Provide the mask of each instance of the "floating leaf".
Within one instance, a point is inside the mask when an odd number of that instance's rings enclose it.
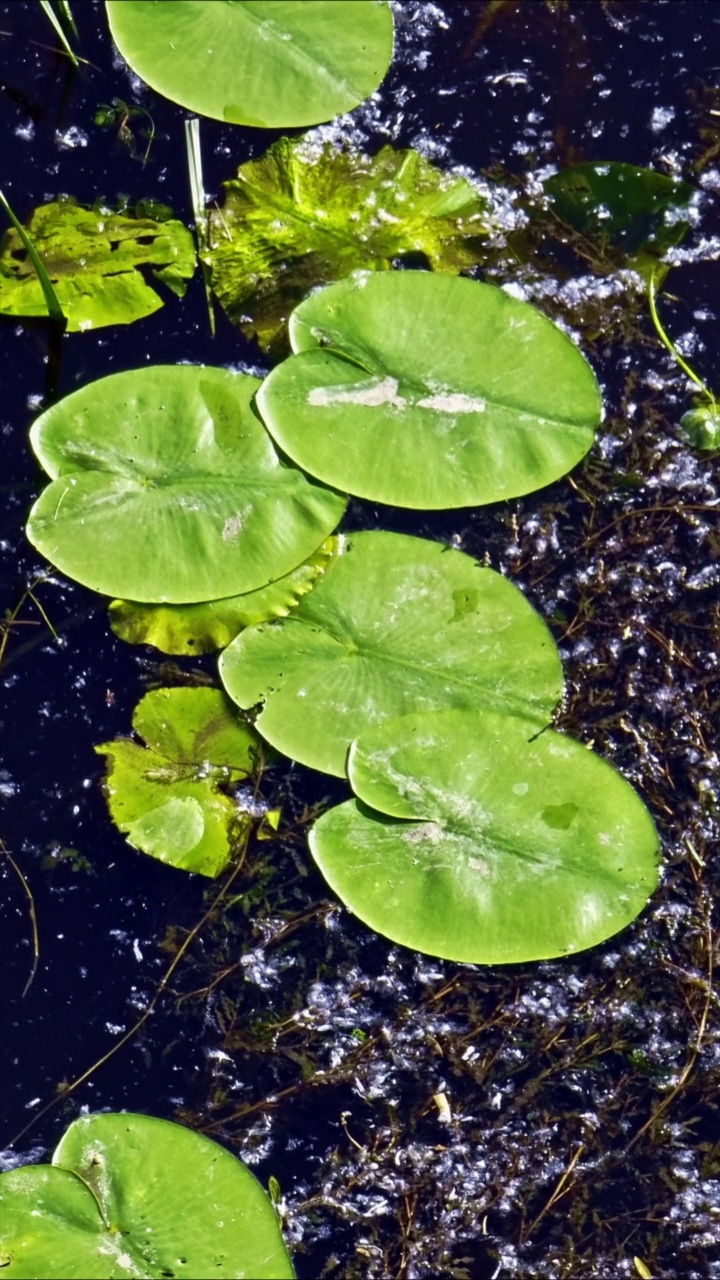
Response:
[[[632,788],[611,766],[578,743],[548,728],[539,734],[533,722],[503,712],[448,710],[402,717],[363,733],[349,750],[348,773],[357,798],[327,812],[310,831],[310,849],[334,892],[372,929],[408,947],[457,961],[495,964],[541,959],[585,950],[616,933],[636,917],[657,885],[658,840],[650,815]]]
[[[629,255],[650,253],[657,256],[681,241],[688,228],[688,205],[694,190],[689,184],[649,169],[618,162],[580,164],[553,175],[545,181],[545,191],[552,197],[554,210],[560,218],[585,235],[598,237]]]
[[[393,21],[389,4],[376,0],[238,0],[231,3],[209,3],[205,0],[108,0],[106,5],[112,38],[131,67],[151,88],[191,111],[230,123],[270,128],[315,124],[355,108],[378,87],[390,64],[393,47]]]
[[[693,409],[686,412],[680,419],[680,427],[687,442],[694,448],[702,452],[714,452],[720,449],[720,409],[714,404],[698,404]]]
[[[311,557],[288,575],[254,592],[196,605],[156,605],[114,600],[109,607],[109,623],[117,636],[129,643],[152,645],[168,654],[196,654],[212,652],[225,647],[246,627],[288,614],[324,570],[337,549],[338,538],[330,538]]]
[[[212,877],[221,873],[231,857],[231,829],[239,820],[237,807],[219,788],[237,783],[253,770],[259,754],[259,741],[253,730],[234,715],[221,690],[183,687],[150,691],[136,706],[132,726],[145,745],[121,738],[94,748],[110,760],[105,790],[112,818],[133,845],[153,857],[177,867]]]
[[[69,198],[36,208],[27,227],[67,319],[70,332],[134,322],[162,308],[163,300],[147,281],[142,270],[151,269],[153,276],[182,298],[197,261],[191,234],[181,222],[173,219],[162,220],[84,208]],[[0,314],[44,317],[49,313],[40,282],[18,232],[14,228],[6,233],[0,245]]]
[[[368,726],[410,711],[447,706],[505,706],[526,714],[539,728],[548,721],[562,693],[562,672],[556,649],[548,629],[517,588],[493,570],[480,567],[471,557],[433,542],[392,533],[366,532],[348,538],[345,550],[287,619],[246,629],[220,657],[221,677],[229,695],[243,708],[265,701],[256,726],[272,745],[301,763],[343,777],[348,744]]]
[[[398,151],[388,145],[372,158],[353,149],[339,151],[329,143],[317,145],[310,136],[296,140],[281,138],[260,158],[241,165],[236,179],[224,184],[225,204],[210,214],[212,288],[231,320],[266,348],[277,344],[291,311],[313,287],[344,277],[356,268],[389,269],[396,258],[410,255],[437,270],[457,272],[478,262],[486,224],[482,199],[466,180],[441,172],[413,149]]]
[[[591,369],[571,340],[536,310],[497,288],[461,278],[415,271],[359,273],[310,295],[292,314],[289,335],[296,354],[275,368],[263,384],[256,400],[269,430],[285,452],[312,475],[359,497],[406,507],[434,509],[492,502],[538,489],[568,472],[591,447],[601,408],[599,390]]]
[[[251,403],[259,380],[203,366],[155,366],[102,378],[67,397],[40,416],[30,432],[34,450],[54,482],[44,490],[29,515],[28,539],[59,569],[96,591],[143,602],[194,603],[252,591],[289,573],[312,554],[337,525],[345,508],[344,500],[281,462]]]
[[[27,1280],[41,1276],[51,1280],[118,1280],[122,1277],[213,1276],[220,1280],[292,1280],[294,1273],[282,1240],[273,1206],[254,1177],[235,1157],[214,1142],[182,1126],[144,1115],[106,1113],[81,1117],[70,1126],[53,1155],[53,1164],[26,1166],[0,1175],[0,1255],[6,1280]]]

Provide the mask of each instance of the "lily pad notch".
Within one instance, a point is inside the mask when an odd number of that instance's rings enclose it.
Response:
[[[155,1280],[170,1276],[212,1276],[218,1280],[293,1280],[295,1274],[283,1242],[274,1208],[257,1180],[233,1155],[211,1140],[183,1126],[149,1116],[129,1113],[84,1115],[70,1125],[53,1154],[51,1165],[27,1165],[0,1175],[0,1259],[6,1280],[24,1280],[41,1276],[49,1280],[114,1280],[123,1275]]]
[[[32,544],[64,573],[101,594],[147,603],[189,604],[251,592],[290,573],[315,552],[336,527],[345,511],[346,499],[281,461],[252,404],[260,381],[251,376],[205,366],[154,366],[108,376],[73,393],[41,415],[30,430],[31,445],[51,480],[30,513],[26,531]]]
[[[419,509],[447,509],[495,502],[537,490],[569,472],[589,450],[602,414],[599,387],[589,364],[567,336],[535,308],[496,287],[461,278],[420,271],[358,272],[307,297],[290,316],[289,335],[294,355],[271,371],[258,392],[257,402],[265,424],[281,448],[305,471],[344,492],[372,501]]]
[[[644,907],[658,882],[659,841],[651,816],[637,794],[615,769],[580,743],[549,728],[539,734],[532,722],[502,711],[437,710],[387,721],[359,736],[350,749],[347,773],[356,798],[326,812],[310,831],[310,849],[325,878],[344,903],[374,930],[412,949],[456,961],[488,964],[515,963],[567,955],[595,946],[628,925]]]

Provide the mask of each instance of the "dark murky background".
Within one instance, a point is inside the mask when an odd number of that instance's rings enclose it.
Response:
[[[611,758],[647,799],[664,837],[665,881],[639,922],[602,947],[573,959],[497,970],[447,964],[388,945],[333,903],[303,848],[302,818],[336,783],[289,766],[266,779],[266,795],[298,825],[285,841],[256,845],[233,892],[244,896],[210,921],[139,1036],[17,1140],[4,1165],[44,1159],[80,1107],[143,1110],[195,1124],[233,1148],[262,1178],[280,1180],[288,1233],[300,1277],[597,1277],[637,1275],[635,1256],[656,1276],[720,1277],[720,1020],[714,991],[720,546],[716,460],[693,456],[676,431],[688,397],[684,379],[654,336],[640,283],[575,241],[561,246],[536,201],[539,177],[579,160],[622,160],[683,176],[698,185],[697,214],[661,303],[665,323],[695,367],[719,391],[720,5],[713,0],[534,0],[431,4],[400,0],[394,69],[374,100],[321,133],[368,147],[416,145],[437,164],[495,178],[497,211],[507,230],[527,223],[513,250],[500,237],[491,279],[527,296],[573,332],[604,384],[607,421],[593,451],[572,476],[536,495],[497,507],[418,517],[353,502],[348,525],[403,529],[451,541],[511,576],[554,627],[565,662],[569,694],[559,724]],[[10,635],[3,675],[0,835],[33,889],[40,935],[39,974],[23,999],[33,954],[27,899],[11,864],[0,856],[3,953],[2,1148],[59,1090],[107,1052],[146,1006],[182,937],[208,906],[207,886],[131,851],[105,814],[95,744],[129,731],[132,708],[149,684],[215,673],[212,659],[173,669],[153,652],[123,646],[109,631],[103,602],[54,576],[35,591],[62,640],[55,642],[28,601]],[[19,216],[63,191],[81,200],[154,197],[190,220],[181,112],[131,78],[113,52],[100,3],[73,0],[87,66],[71,75],[38,4],[0,4],[1,185]],[[23,523],[41,480],[27,444],[27,429],[45,393],[47,333],[5,321],[2,326],[2,609],[13,609],[28,582],[45,571],[23,539]],[[218,335],[211,340],[198,278],[186,297],[139,324],[64,338],[59,394],[112,371],[181,360],[263,368],[259,355],[218,313]],[[202,122],[207,193],[278,135]],[[118,97],[150,109],[158,133],[146,168],[93,119],[97,106]],[[441,1093],[451,1106],[449,1123],[433,1099]]]

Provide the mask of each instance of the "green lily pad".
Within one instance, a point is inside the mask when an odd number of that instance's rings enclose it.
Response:
[[[531,492],[568,473],[591,447],[601,411],[600,392],[589,364],[565,334],[531,306],[492,286],[439,274],[413,271],[360,273],[310,295],[294,312],[290,321],[290,340],[296,354],[275,368],[263,384],[256,399],[266,425],[284,452],[311,474],[356,496],[404,507],[435,509],[487,503]]]
[[[619,162],[593,162],[572,167],[553,175],[545,181],[544,186],[559,217],[583,234],[598,237],[630,255],[649,252],[658,256],[680,241],[688,230],[687,207],[694,191],[691,185],[653,170]]]
[[[376,89],[387,72],[393,52],[393,20],[389,5],[379,0],[244,0],[209,4],[204,0],[106,0],[111,36],[131,68],[153,89],[191,111],[226,122],[268,128],[309,125],[325,121],[356,107]]]
[[[294,1274],[272,1205],[256,1179],[234,1156],[212,1141],[182,1126],[144,1115],[107,1113],[80,1117],[69,1127],[54,1154],[52,1165],[26,1166],[0,1175],[0,1255],[6,1280],[126,1280],[130,1277],[207,1276],[252,1280],[291,1280]]]
[[[182,223],[173,219],[155,219],[80,207],[74,200],[66,199],[41,206],[34,211],[27,228],[50,279],[72,332],[113,325],[129,324],[162,308],[163,300],[146,279],[140,268],[151,268],[153,276],[182,298],[197,263],[192,236]],[[46,316],[48,312],[42,288],[19,234],[13,228],[5,233],[0,246],[0,314],[23,316]]]
[[[224,648],[246,627],[288,614],[302,596],[310,590],[337,550],[338,538],[330,538],[307,560],[289,574],[263,588],[237,596],[194,605],[156,605],[125,601],[113,601],[109,607],[109,619],[112,630],[120,638],[132,644],[149,644],[168,654],[196,654],[212,652]]]
[[[562,694],[562,669],[549,629],[514,585],[489,568],[481,568],[471,557],[437,543],[393,533],[367,532],[350,536],[343,552],[289,618],[246,629],[220,657],[221,681],[232,698],[244,709],[265,702],[256,724],[263,737],[284,754],[313,768],[344,777],[348,744],[368,726],[407,712],[450,706],[507,707],[527,715],[538,729],[548,722]]]
[[[176,867],[215,878],[225,869],[232,855],[232,838],[243,819],[231,799],[219,789],[239,782],[253,771],[262,750],[255,731],[236,716],[220,690],[182,687],[149,691],[134,710],[133,729],[146,745],[122,738],[95,747],[97,753],[109,757],[105,791],[111,817],[135,848]]]
[[[282,462],[251,405],[259,380],[220,369],[197,366],[155,366],[107,377],[80,389],[46,411],[33,425],[30,436],[35,453],[53,481],[34,504],[26,530],[32,544],[65,574],[104,594],[153,603],[194,603],[252,591],[289,573],[312,554],[339,523],[346,501]]]
[[[658,837],[647,809],[622,776],[581,744],[550,729],[538,734],[533,722],[497,711],[448,710],[402,717],[363,733],[349,750],[348,775],[358,798],[328,811],[310,830],[310,848],[327,881],[346,905],[374,930],[408,947],[457,961],[493,964],[542,959],[582,951],[617,933],[636,917],[657,885]]]
[[[685,439],[694,448],[701,452],[714,452],[720,449],[720,411],[716,403],[710,404],[698,404],[692,409],[687,411],[680,419],[680,428]]]
[[[260,158],[241,165],[236,179],[224,184],[225,204],[210,213],[212,288],[231,320],[250,338],[256,337],[264,348],[277,347],[290,312],[313,287],[342,278],[356,268],[389,269],[396,257],[421,255],[433,269],[455,273],[476,263],[481,253],[486,229],[483,200],[466,180],[440,171],[412,149],[398,151],[388,145],[372,158],[351,148],[339,152],[332,144],[316,145],[310,136],[294,140],[282,137]]]

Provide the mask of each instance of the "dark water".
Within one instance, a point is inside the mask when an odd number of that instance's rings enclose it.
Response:
[[[236,888],[245,897],[208,923],[139,1036],[20,1138],[7,1160],[43,1160],[79,1107],[141,1110],[195,1124],[228,1144],[266,1181],[271,1173],[281,1185],[299,1276],[592,1278],[637,1275],[636,1256],[657,1276],[720,1277],[719,1020],[712,978],[716,939],[720,535],[716,460],[698,459],[681,442],[675,425],[688,402],[684,380],[656,339],[636,280],[604,268],[582,244],[558,245],[535,200],[539,177],[579,160],[621,160],[683,175],[698,187],[697,216],[661,302],[666,324],[711,386],[719,363],[720,9],[715,1],[523,3],[399,3],[397,61],[376,99],[322,133],[375,149],[389,140],[496,183],[493,199],[508,231],[486,276],[532,299],[574,333],[603,383],[607,418],[594,450],[571,477],[529,498],[481,510],[414,516],[353,502],[347,526],[397,528],[452,541],[510,575],[553,626],[564,658],[569,690],[560,725],[611,758],[647,799],[663,836],[665,880],[640,921],[604,946],[570,960],[500,969],[444,964],[389,945],[340,910],[308,860],[301,836],[254,848]],[[41,950],[37,977],[22,997],[33,956],[27,900],[11,864],[0,858],[3,930],[2,1148],[58,1091],[106,1053],[146,1006],[184,933],[206,909],[206,886],[132,852],[107,819],[94,745],[129,730],[132,707],[151,682],[175,682],[196,671],[214,679],[214,660],[169,669],[154,652],[123,646],[109,631],[103,602],[55,575],[35,590],[61,639],[55,642],[29,601],[9,638],[4,674],[0,835],[28,880],[36,904]],[[181,111],[138,86],[113,54],[101,4],[75,1],[85,67],[75,77],[52,51],[51,31],[36,3],[0,4],[2,187],[20,216],[62,191],[86,202],[123,195],[164,200],[189,221]],[[10,610],[44,567],[24,540],[23,520],[42,482],[28,448],[26,430],[46,391],[48,339],[44,328],[2,324],[2,607]],[[260,354],[218,315],[218,337],[210,339],[199,279],[186,296],[139,324],[64,338],[57,394],[114,371],[181,359],[262,369]],[[278,135],[202,122],[207,193]],[[93,119],[96,108],[116,97],[148,107],[158,132],[146,167]],[[266,794],[297,821],[337,785],[289,766],[266,780]],[[453,1118],[444,1123],[433,1097],[445,1093]]]

